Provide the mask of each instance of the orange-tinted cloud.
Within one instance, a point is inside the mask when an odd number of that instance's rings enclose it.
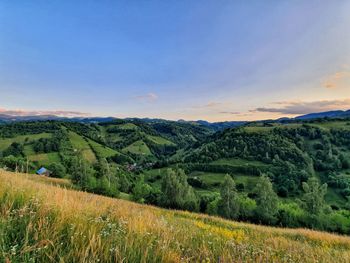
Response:
[[[88,113],[81,112],[77,111],[73,111],[57,110],[49,111],[51,110],[46,111],[34,110],[35,111],[16,109],[17,110],[12,110],[1,108],[0,109],[0,114],[8,115],[13,116],[31,116],[50,115],[66,117],[86,117],[91,115]]]
[[[258,112],[279,113],[289,115],[297,115],[306,114],[325,111],[338,110],[346,110],[350,109],[350,98],[345,99],[335,100],[326,100],[306,102],[297,101],[283,102],[278,102],[274,104],[284,105],[280,107],[260,107],[250,111],[251,113]]]
[[[237,115],[240,115],[241,113],[242,112],[234,111],[222,111],[218,113],[223,114]]]
[[[334,89],[338,88],[341,83],[342,82],[346,79],[350,78],[350,71],[339,71],[327,78],[325,82],[324,80],[323,86],[328,89]]]
[[[229,106],[231,104],[228,102],[222,102],[212,101],[207,103],[203,105],[200,105],[194,106],[191,108],[198,109],[203,109],[208,108],[206,109],[221,108],[225,108]]]

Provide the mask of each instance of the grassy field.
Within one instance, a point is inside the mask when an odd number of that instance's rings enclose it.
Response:
[[[214,173],[210,172],[194,171],[188,176],[192,177],[196,177],[202,180],[208,187],[212,191],[219,191],[222,183],[223,183],[225,175],[227,174],[223,173]],[[245,185],[245,190],[249,192],[253,190],[257,183],[259,178],[258,176],[249,176],[241,174],[234,174],[233,176],[234,182],[235,180],[236,185],[241,183]]]
[[[123,152],[128,153],[128,152],[130,153],[144,155],[150,155],[152,154],[150,150],[146,144],[141,140],[139,140],[131,144],[123,149]]]
[[[228,159],[224,158],[226,159],[221,159],[211,162],[211,164],[221,165],[240,166],[251,166],[260,167],[264,166],[265,167],[269,165],[259,161],[253,161],[237,158],[232,158]]]
[[[58,163],[60,162],[60,157],[58,153],[56,152],[52,152],[54,153],[44,153],[27,156],[30,161],[36,161],[41,165],[48,165],[55,162]]]
[[[106,146],[100,144],[96,142],[89,139],[88,138],[88,143],[93,150],[97,153],[97,155],[103,158],[105,158],[113,156],[119,153],[117,151],[110,148]]]
[[[73,189],[75,188],[71,181],[72,180],[61,178],[56,178],[39,175],[33,174],[24,175],[26,179],[36,182],[41,183],[48,185],[58,186],[62,188],[66,188]]]
[[[0,170],[0,250],[0,262],[7,262],[350,262],[350,237],[341,236],[304,229],[283,229],[240,223],[188,212],[172,211],[134,203],[61,188],[45,182],[45,177],[11,173]]]
[[[26,145],[25,144],[24,149],[23,151],[26,156],[35,155],[36,153],[34,150],[32,145]]]
[[[132,123],[127,123],[118,125],[116,126],[120,129],[127,130],[134,130],[138,129],[138,126]]]
[[[164,138],[157,136],[147,135],[147,138],[153,142],[157,144],[164,145],[175,145],[174,143]]]
[[[256,126],[247,126],[243,128],[246,132],[267,132],[273,129],[274,127],[257,126]]]
[[[97,162],[96,157],[89,144],[83,137],[74,132],[70,131],[69,132],[69,138],[72,145],[74,149],[78,149],[77,150],[82,152],[83,157],[87,160],[92,163]]]
[[[42,138],[50,138],[52,135],[49,133],[38,133],[40,134],[35,134],[23,135],[17,136],[13,138],[0,139],[0,151],[2,151],[8,148],[11,144],[11,143],[15,142],[20,143],[24,143],[27,139],[28,141],[28,142]]]
[[[194,171],[188,176],[191,177],[195,177],[200,179],[209,186],[215,185],[219,185],[224,181],[225,173],[214,173],[210,172]]]
[[[329,122],[314,123],[310,124],[313,126],[326,129],[345,129],[350,130],[350,122],[348,121],[327,121]]]

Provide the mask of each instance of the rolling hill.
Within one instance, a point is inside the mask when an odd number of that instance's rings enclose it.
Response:
[[[350,262],[350,237],[336,235],[303,229],[287,229],[267,227],[230,221],[205,215],[158,208],[67,189],[67,182],[33,175],[11,173],[0,170],[0,209],[0,259],[5,262],[121,262],[218,262],[231,262],[235,261],[246,262]]]
[[[244,127],[236,129],[228,129],[222,132],[215,134],[209,142],[184,152],[180,158],[191,172],[198,171],[214,173],[230,173],[233,177],[237,175],[246,176],[248,181],[261,172],[269,173],[276,187],[277,192],[282,196],[299,196],[301,189],[301,182],[306,180],[305,176],[315,175],[323,182],[327,183],[329,187],[329,200],[333,206],[343,207],[347,201],[347,189],[350,185],[350,122],[346,120],[321,120],[303,123],[279,124],[275,123],[269,124],[250,124]],[[343,183],[340,187],[339,180]]]

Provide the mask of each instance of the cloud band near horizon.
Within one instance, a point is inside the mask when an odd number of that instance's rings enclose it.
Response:
[[[350,98],[339,100],[325,100],[306,102],[297,102],[299,101],[291,102],[278,102],[273,104],[285,105],[281,107],[259,107],[253,110],[250,110],[251,113],[258,112],[277,113],[291,115],[299,115],[320,112],[324,111],[339,110],[345,110],[350,109]]]
[[[20,109],[12,110],[8,109],[0,108],[0,114],[12,116],[35,116],[50,115],[66,117],[87,117],[92,115],[89,113],[82,112],[78,111],[56,110],[24,110]]]

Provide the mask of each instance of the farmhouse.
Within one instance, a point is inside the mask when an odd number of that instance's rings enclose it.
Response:
[[[36,174],[41,175],[49,176],[50,175],[50,171],[45,168],[46,167],[42,167],[36,171]]]

